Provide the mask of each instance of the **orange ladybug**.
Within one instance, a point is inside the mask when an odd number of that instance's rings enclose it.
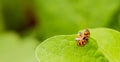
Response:
[[[90,36],[90,31],[87,29],[86,28],[83,35],[80,31],[78,34],[77,38],[76,39],[78,47],[79,46],[85,46],[87,41],[88,41],[88,40]]]

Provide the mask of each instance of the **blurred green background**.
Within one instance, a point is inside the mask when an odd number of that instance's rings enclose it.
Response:
[[[34,50],[37,45],[42,41],[52,36],[57,35],[65,35],[74,34],[78,32],[80,30],[86,28],[93,28],[106,27],[114,29],[120,31],[120,0],[0,0],[0,62],[31,62],[35,62],[36,60],[34,56]],[[28,52],[29,52],[29,54],[25,54]],[[25,50],[28,49],[30,50]],[[22,51],[24,52],[19,52]],[[16,58],[11,58],[14,57]],[[23,58],[24,56],[24,60]]]

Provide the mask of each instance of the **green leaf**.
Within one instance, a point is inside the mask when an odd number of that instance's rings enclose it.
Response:
[[[86,28],[86,27],[90,28],[97,27],[107,26],[111,20],[112,15],[118,10],[119,6],[119,0],[36,0],[36,2],[38,10],[38,15],[42,24],[40,24],[40,28],[39,26],[41,33],[40,31],[41,35],[39,36],[44,37],[50,37],[54,35],[65,34],[71,34],[75,33],[80,29]]]
[[[40,62],[56,62],[54,61],[61,62],[89,62],[87,61],[94,62],[119,62],[120,55],[119,50],[120,52],[119,44],[120,46],[120,33],[114,30],[104,28],[101,28],[97,29],[92,29],[90,30],[91,34],[91,37],[88,42],[84,47],[80,47],[76,45],[76,43],[75,39],[77,35],[66,35],[56,36],[48,39],[43,42],[37,47],[36,52],[37,57],[39,61]]]
[[[113,62],[119,62],[120,60],[120,32],[110,29],[102,28],[98,28],[100,29],[95,29],[91,30],[91,36],[95,39],[96,39],[98,44],[100,47],[100,49],[109,60]]]
[[[37,41],[33,38],[28,38],[30,37],[23,39],[22,39],[15,33],[13,33],[9,32],[11,33],[6,33],[0,34],[0,62],[37,62],[37,61],[34,54],[36,46],[39,44],[38,41]]]

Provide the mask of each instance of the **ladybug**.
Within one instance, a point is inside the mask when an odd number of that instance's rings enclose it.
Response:
[[[83,35],[80,31],[78,34],[77,39],[76,37],[77,45],[80,46],[85,46],[90,36],[90,32],[87,28],[86,30],[85,28],[84,33]]]

